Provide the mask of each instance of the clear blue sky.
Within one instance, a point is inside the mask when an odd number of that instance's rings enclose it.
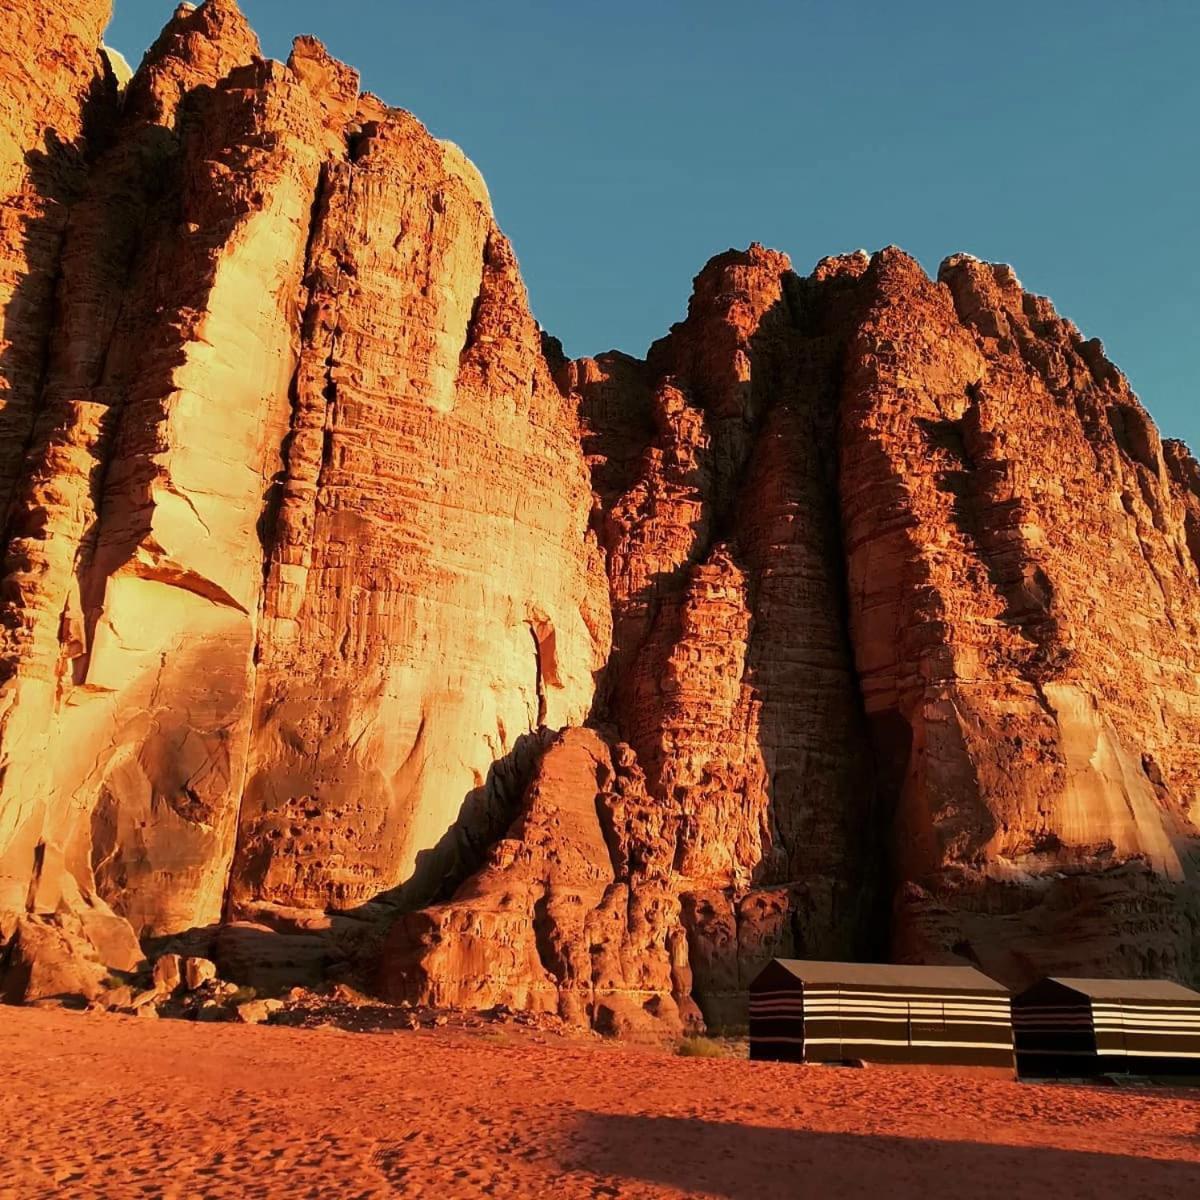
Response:
[[[1012,264],[1026,287],[1046,294],[1088,334],[1100,337],[1166,433],[1200,448],[1200,7],[1198,0],[1006,0],[819,0],[639,0],[440,0],[242,0],[268,54],[285,58],[293,34],[313,33],[362,73],[365,86],[460,144],[486,175],[500,223],[515,244],[538,318],[576,356],[615,347],[639,354],[683,314],[692,277],[713,253],[757,240],[786,251],[803,273],[825,254],[897,243],[933,272],[944,255],[959,250]],[[172,0],[118,0],[108,40],[135,64],[174,7]]]

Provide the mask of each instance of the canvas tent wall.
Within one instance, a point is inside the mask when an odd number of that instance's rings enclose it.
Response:
[[[1025,1076],[1072,1076],[1115,1072],[1200,1075],[1200,994],[1173,981],[1090,979],[1057,977],[1044,979],[1013,998],[1013,1022],[1018,1071]]]
[[[756,977],[750,988],[750,1058],[805,1062],[834,1062],[850,1060],[1012,1068],[1013,1063],[1009,995],[1003,986],[973,968],[867,964],[775,959]]]

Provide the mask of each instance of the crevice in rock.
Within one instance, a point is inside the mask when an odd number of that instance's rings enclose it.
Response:
[[[1145,413],[1130,403],[1116,401],[1107,405],[1106,412],[1108,423],[1118,447],[1127,458],[1147,471],[1156,480],[1160,473],[1160,456],[1157,437]]]
[[[567,965],[562,959],[556,947],[554,937],[556,929],[555,923],[549,912],[550,898],[549,889],[551,885],[547,885],[547,890],[543,890],[534,903],[532,921],[537,954],[542,966],[553,979],[556,987],[561,987],[567,978]]]
[[[276,568],[286,504],[300,505],[309,502],[302,489],[289,498],[289,483],[303,476],[302,465],[294,461],[298,442],[303,434],[304,401],[302,379],[306,343],[321,321],[318,290],[319,274],[315,253],[336,184],[329,159],[321,163],[313,191],[303,252],[302,301],[298,307],[295,343],[295,361],[288,385],[289,415],[288,429],[279,447],[280,465],[264,495],[257,528],[262,557],[262,578],[251,659],[252,732],[257,719],[258,672],[264,656],[264,632],[275,598],[271,592],[272,572]],[[244,815],[251,756],[247,753],[236,788],[233,845],[222,889],[221,919],[224,923],[236,918],[233,888],[235,873],[246,852]],[[322,394],[327,405],[334,385],[330,376],[333,354],[332,342],[326,361],[326,379]],[[346,154],[353,159],[356,137],[348,131],[345,136]],[[327,433],[320,463],[323,467],[328,456]],[[319,471],[312,498],[315,505]]]
[[[479,276],[476,292],[464,332],[463,342],[458,355],[458,362],[460,371],[470,354],[477,346],[480,333],[480,324],[484,306],[488,272],[494,253],[492,246],[492,233],[489,231],[482,248]]]
[[[280,467],[273,477],[266,493],[257,526],[263,557],[262,562],[263,584],[258,621],[261,628],[280,515],[290,470],[292,449],[297,435],[297,416],[300,405],[300,374],[303,343],[311,299],[309,284],[314,267],[313,250],[330,189],[329,163],[324,161],[321,165],[311,205],[304,256],[304,298],[298,309],[296,328],[296,359],[289,382],[288,394],[291,411],[288,430],[280,446]]]
[[[980,397],[977,389],[969,388],[970,402],[961,418],[934,420],[919,418],[915,422],[922,432],[935,465],[937,487],[951,498],[951,519],[968,552],[983,566],[990,585],[1005,606],[1002,618],[1020,632],[1035,650],[1035,658],[1024,670],[1032,671],[1036,660],[1044,671],[1058,655],[1057,623],[1053,615],[1056,589],[1020,533],[1020,506],[1016,500],[1005,499],[1000,489],[1008,464],[988,457],[980,424]]]
[[[543,666],[543,652],[542,643],[535,628],[530,624],[530,633],[532,638],[534,651],[535,685],[537,708],[536,728],[542,728],[545,724],[547,711],[546,678]]]

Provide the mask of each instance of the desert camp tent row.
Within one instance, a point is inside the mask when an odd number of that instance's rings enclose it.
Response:
[[[1018,1072],[1027,1075],[1073,1075],[1127,1071],[1138,1073],[1200,1074],[1200,994],[1172,981],[1048,978],[1012,998],[1012,1015]]]
[[[1200,1076],[1200,994],[1171,981],[1048,978],[1012,998],[1002,985],[972,968],[883,965],[776,959],[766,966],[750,987],[750,1057],[799,1062],[867,1061],[1013,1068],[1014,1057],[1019,1074],[1038,1076],[1123,1072]]]
[[[804,1062],[862,1060],[1003,1067],[1012,1066],[1012,1040],[1008,990],[978,971],[967,967],[930,967],[840,963],[776,959],[756,979],[750,988],[750,1046],[751,1058]]]

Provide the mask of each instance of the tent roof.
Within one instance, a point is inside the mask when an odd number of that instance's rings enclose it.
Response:
[[[784,969],[800,982],[814,984],[840,984],[891,987],[898,989],[931,988],[964,991],[1008,992],[1004,986],[970,966],[937,966],[855,963],[809,960],[774,959],[773,964]]]
[[[1052,977],[1049,981],[1096,999],[1132,1000],[1184,1000],[1194,1003],[1200,1003],[1200,993],[1173,981],[1160,979],[1145,980],[1131,979],[1107,979]]]

